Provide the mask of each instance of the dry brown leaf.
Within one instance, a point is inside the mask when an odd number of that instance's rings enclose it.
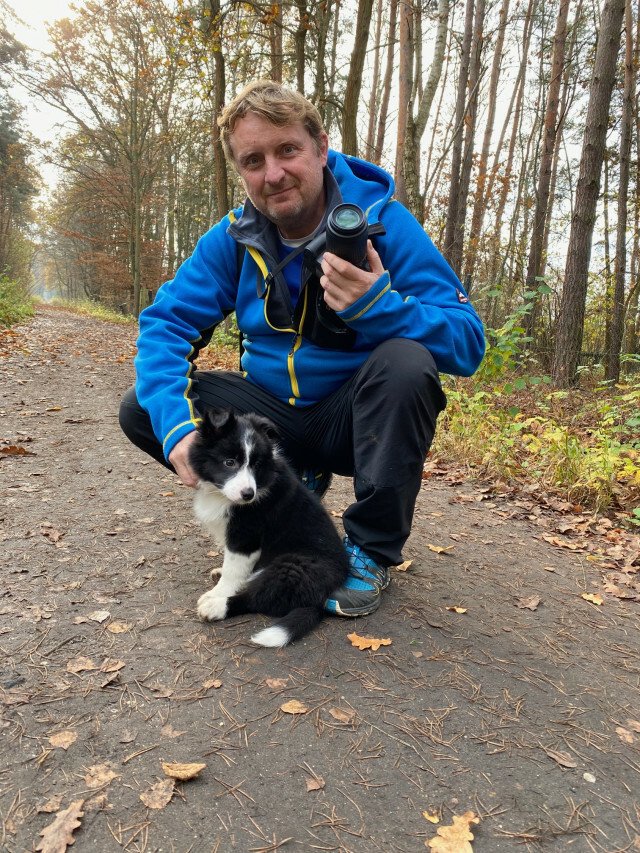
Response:
[[[266,678],[265,683],[268,687],[275,690],[285,688],[288,682],[288,678]]]
[[[519,609],[530,609],[531,611],[535,611],[540,603],[541,599],[540,596],[533,595],[526,598],[521,598],[517,600],[516,605]]]
[[[51,745],[51,746],[64,749],[66,751],[70,745],[76,741],[78,736],[76,731],[64,730],[51,735],[48,739]]]
[[[588,601],[598,606],[600,606],[605,602],[600,595],[596,594],[587,593],[583,593],[581,596],[584,600]]]
[[[447,606],[445,609],[449,611],[454,612],[459,614],[463,614],[467,612],[467,608],[465,608],[457,606]]]
[[[634,734],[630,731],[623,727],[616,727],[616,732],[621,740],[625,743],[631,744],[635,743],[636,739]]]
[[[167,724],[163,726],[161,730],[161,734],[163,737],[176,738],[186,733],[186,730],[175,730],[171,724],[167,723]]]
[[[124,622],[115,621],[106,626],[106,630],[114,634],[126,633],[131,630],[132,625]]]
[[[308,792],[320,790],[324,789],[325,785],[325,780],[321,777],[315,777],[311,778],[307,777],[306,780],[306,791]]]
[[[212,688],[217,689],[222,686],[222,680],[215,678],[217,679],[209,679],[203,682],[202,686],[206,689]]]
[[[551,544],[556,546],[574,551],[579,551],[584,550],[584,546],[575,543],[570,540],[564,540],[559,537],[548,534],[542,534],[541,538]]]
[[[100,623],[106,621],[111,615],[109,611],[105,610],[96,610],[91,613],[87,614],[87,619]]]
[[[356,715],[354,711],[349,711],[334,707],[329,709],[329,713],[333,718],[342,723],[349,724],[353,724],[356,719]]]
[[[117,672],[123,668],[126,665],[124,661],[110,658],[105,658],[100,667],[100,671],[104,673],[112,673]]]
[[[425,846],[430,848],[435,853],[472,853],[472,848],[469,842],[473,840],[474,836],[470,829],[471,824],[479,824],[479,819],[472,810],[461,816],[453,816],[453,824],[438,828],[437,836],[425,842]]]
[[[59,793],[50,798],[47,802],[42,805],[38,806],[36,810],[39,813],[50,813],[57,812],[61,805],[63,798],[63,794]]]
[[[174,792],[175,780],[172,778],[168,778],[154,784],[148,789],[139,795],[141,800],[148,808],[155,809],[162,809],[171,801]]]
[[[455,548],[455,545],[446,546],[435,546],[431,544],[426,545],[430,551],[440,554],[447,553]]]
[[[412,560],[407,560],[398,565],[394,566],[394,570],[401,572],[406,572],[411,566],[413,562]]]
[[[108,764],[100,764],[89,767],[84,777],[84,781],[88,788],[93,789],[99,788],[107,784],[120,775],[111,769]]]
[[[422,816],[427,820],[433,824],[436,824],[440,822],[440,819],[437,813],[432,814],[427,811],[423,811]]]
[[[637,733],[640,733],[640,721],[637,720],[627,719],[627,724],[628,728]]]
[[[16,445],[11,445],[0,448],[0,454],[15,456],[34,456],[37,455],[33,452],[28,450],[22,446]]]
[[[84,803],[83,798],[72,802],[68,808],[61,811],[57,814],[53,822],[43,829],[39,834],[43,837],[35,849],[44,853],[64,853],[69,846],[74,844],[73,832],[81,825],[80,819],[84,814],[82,807]]]
[[[560,765],[567,768],[573,768],[577,767],[577,764],[569,753],[555,750],[546,749],[544,750],[548,757],[555,761]]]
[[[285,713],[294,715],[307,713],[309,710],[309,708],[301,702],[297,700],[290,700],[280,706],[280,710]]]
[[[164,773],[168,777],[182,781],[188,781],[197,777],[200,773],[207,765],[204,763],[168,763],[162,762],[162,768]]]
[[[392,644],[392,640],[390,638],[382,639],[363,637],[354,632],[347,635],[347,637],[353,646],[362,650],[370,649],[373,651],[377,651],[382,646],[388,646]]]
[[[68,661],[66,668],[68,672],[76,674],[83,671],[97,670],[97,667],[91,658],[80,656]]]

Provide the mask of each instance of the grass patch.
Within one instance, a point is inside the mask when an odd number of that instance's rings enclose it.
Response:
[[[68,300],[57,297],[52,300],[44,303],[47,307],[60,308],[70,312],[95,318],[106,322],[115,323],[121,325],[129,325],[137,323],[136,318],[128,314],[123,314],[99,303],[89,300]]]
[[[8,328],[30,318],[34,313],[34,300],[24,286],[2,274],[0,278],[0,327]]]

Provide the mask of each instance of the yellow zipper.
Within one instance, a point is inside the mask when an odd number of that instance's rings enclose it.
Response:
[[[298,327],[299,331],[296,332],[293,343],[288,355],[288,371],[292,389],[293,395],[289,400],[289,405],[295,405],[296,401],[300,396],[299,386],[295,372],[294,363],[295,354],[301,346],[302,338],[301,329],[303,328],[306,315],[308,299],[308,291],[305,287],[304,294],[304,298],[302,314]]]

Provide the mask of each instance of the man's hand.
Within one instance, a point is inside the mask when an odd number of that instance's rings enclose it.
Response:
[[[198,478],[189,463],[189,452],[197,433],[194,431],[185,436],[175,445],[168,458],[176,473],[184,485],[194,488],[198,482]]]
[[[319,279],[324,291],[324,300],[328,307],[337,311],[342,311],[354,304],[361,296],[368,292],[384,271],[380,257],[369,240],[367,246],[367,260],[371,271],[360,269],[334,254],[325,252],[321,265],[324,275]]]

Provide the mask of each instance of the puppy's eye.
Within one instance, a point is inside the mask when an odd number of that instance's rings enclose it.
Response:
[[[226,467],[233,468],[237,467],[237,461],[234,459],[229,459],[225,460],[224,464]]]

